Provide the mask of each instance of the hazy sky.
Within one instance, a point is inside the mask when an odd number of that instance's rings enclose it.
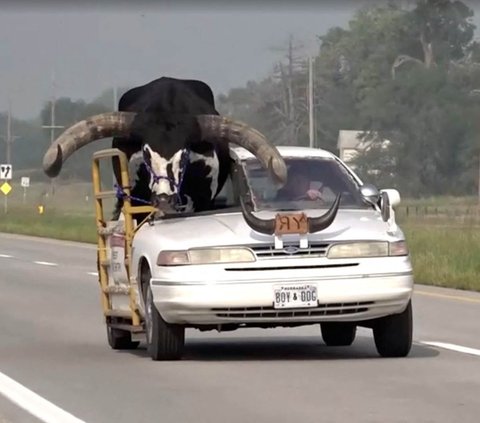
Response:
[[[200,79],[208,83],[217,94],[267,75],[279,54],[268,48],[285,45],[289,33],[315,47],[315,34],[323,34],[332,26],[345,26],[361,2],[318,2],[320,6],[302,5],[292,0],[288,8],[269,2],[246,2],[242,9],[228,8],[216,2],[190,4],[177,1],[168,3],[144,2],[132,2],[135,6],[124,6],[102,2],[89,4],[83,10],[66,7],[65,2],[46,3],[39,1],[42,6],[25,5],[21,8],[13,2],[8,8],[2,3],[0,18],[0,112],[7,109],[7,98],[11,97],[13,113],[18,118],[34,117],[51,94],[52,72],[54,68],[58,95],[91,100],[103,90],[114,85],[140,85],[162,76],[169,76]]]

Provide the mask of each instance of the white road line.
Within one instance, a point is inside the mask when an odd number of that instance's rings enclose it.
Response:
[[[13,258],[13,256],[5,254],[0,254],[0,258]]]
[[[58,266],[58,264],[49,262],[41,261],[34,261],[35,264],[43,265],[48,266]]]
[[[86,423],[71,414],[58,407],[4,374],[0,372],[0,393],[17,405],[42,421],[46,423],[56,423],[60,422],[65,423]]]
[[[94,276],[98,276],[98,273],[96,272],[87,272],[88,275]]]
[[[477,356],[480,356],[480,349],[476,349],[468,347],[453,344],[440,342],[434,342],[420,341],[421,344],[427,345],[431,346],[450,350],[462,353],[469,354]]]

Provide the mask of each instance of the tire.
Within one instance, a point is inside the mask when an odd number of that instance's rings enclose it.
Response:
[[[150,277],[150,273],[148,271],[148,280],[144,281],[145,315],[145,323],[147,346],[148,353],[154,361],[167,360],[178,360],[182,358],[185,342],[185,328],[180,325],[175,325],[165,322],[154,305],[152,292],[149,281]]]
[[[322,337],[324,341],[327,346],[350,346],[353,342],[355,338],[356,334],[356,326],[354,323],[332,322],[321,323],[321,329]]]
[[[413,322],[412,313],[412,305],[410,300],[407,307],[402,313],[388,316],[380,319],[374,324],[373,328],[374,340],[378,353],[383,357],[404,357],[408,355],[411,349],[412,343]]]
[[[111,348],[115,350],[130,350],[135,349],[139,346],[140,342],[131,340],[131,334],[130,332],[114,328],[107,326],[107,336],[108,342]]]

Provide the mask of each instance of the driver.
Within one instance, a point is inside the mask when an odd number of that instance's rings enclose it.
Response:
[[[310,179],[302,169],[291,169],[285,186],[278,191],[276,195],[276,200],[287,201],[292,201],[304,199],[309,200],[316,200],[321,199],[321,194],[318,190],[310,189]]]

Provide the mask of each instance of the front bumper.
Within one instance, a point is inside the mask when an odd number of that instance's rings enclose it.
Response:
[[[294,323],[311,323],[329,321],[347,322],[367,320],[402,312],[406,307],[412,295],[414,282],[411,270],[401,272],[341,277],[300,277],[295,279],[280,277],[264,280],[236,280],[204,282],[183,282],[153,278],[151,284],[155,305],[165,321],[172,323],[191,325],[251,324],[263,324],[278,325]],[[274,284],[288,285],[290,283],[316,284],[318,294],[318,304],[316,308],[277,309],[273,308]]]

